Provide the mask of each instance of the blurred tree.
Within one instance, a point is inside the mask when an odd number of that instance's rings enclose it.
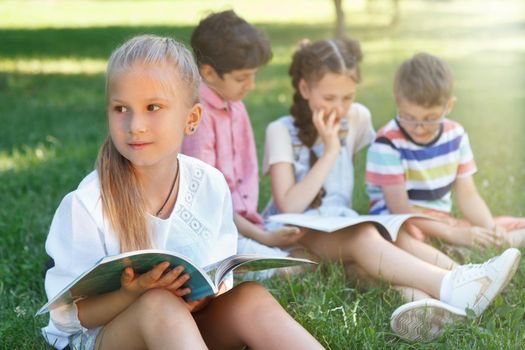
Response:
[[[336,14],[335,36],[337,38],[341,38],[345,37],[345,16],[344,11],[342,7],[342,0],[333,0],[334,2]]]
[[[335,30],[334,34],[336,38],[342,38],[346,36],[345,19],[345,14],[343,8],[343,0],[333,0],[335,8],[336,20],[335,26]],[[391,0],[392,11],[392,15],[390,24],[395,25],[399,22],[400,16],[400,5],[399,7],[400,0]],[[369,11],[371,7],[372,0],[367,0],[367,7]]]
[[[400,18],[400,0],[390,0],[391,5],[391,9],[392,11],[390,25],[395,25],[399,22]],[[372,12],[372,5],[375,0],[367,0],[366,3],[366,7],[368,12]]]
[[[393,12],[391,20],[391,25],[394,25],[398,23],[399,21],[400,13],[399,4],[400,0],[392,0]]]

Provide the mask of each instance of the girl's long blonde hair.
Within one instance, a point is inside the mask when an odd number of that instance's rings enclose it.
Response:
[[[121,252],[150,248],[149,231],[146,214],[146,202],[141,184],[130,161],[121,155],[116,148],[109,134],[99,152],[96,165],[101,187],[101,197],[104,217],[109,221],[112,228],[117,234],[119,239]],[[183,45],[171,38],[148,35],[143,35],[132,38],[116,49],[112,54],[108,62],[106,78],[106,93],[108,97],[109,83],[116,74],[127,71],[136,63],[149,64],[166,64],[173,65],[178,73],[178,77],[186,88],[186,93],[192,104],[198,102],[198,94],[199,74],[191,53]]]

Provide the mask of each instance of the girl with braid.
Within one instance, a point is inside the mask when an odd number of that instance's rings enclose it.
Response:
[[[290,115],[282,117],[270,124],[267,129],[263,172],[270,175],[273,198],[265,212],[266,216],[279,213],[304,213],[308,215],[345,216],[358,215],[351,208],[354,181],[353,156],[371,142],[374,137],[369,110],[361,104],[353,103],[360,78],[359,62],[363,59],[359,43],[353,40],[323,40],[312,43],[306,42],[294,53],[289,71],[294,92]],[[430,340],[439,336],[447,323],[465,319],[465,308],[471,308],[479,316],[510,280],[517,267],[520,256],[519,250],[509,249],[500,256],[482,265],[456,266],[450,258],[401,230],[393,243],[390,237],[383,237],[373,224],[360,224],[331,233],[309,230],[300,238],[299,243],[324,260],[342,262],[360,275],[368,275],[412,291],[418,300],[407,303],[393,312],[390,325],[400,337],[411,340]]]

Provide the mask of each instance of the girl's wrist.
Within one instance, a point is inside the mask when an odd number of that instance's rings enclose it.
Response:
[[[271,238],[269,232],[267,232],[263,230],[259,230],[257,233],[257,235],[259,243],[261,243],[265,245],[270,246],[272,245]]]
[[[339,153],[340,149],[340,145],[339,147],[327,147],[323,155],[324,156],[331,158],[336,158]]]
[[[120,293],[122,298],[124,298],[130,301],[133,301],[139,298],[145,291],[139,292],[141,291],[135,291],[128,289],[125,288],[121,286],[121,287],[119,290]]]
[[[261,244],[268,245],[267,242],[267,236],[265,231],[258,227],[254,225],[254,226],[250,228],[249,232],[243,232],[239,231],[239,233],[245,237],[249,238],[256,241]]]

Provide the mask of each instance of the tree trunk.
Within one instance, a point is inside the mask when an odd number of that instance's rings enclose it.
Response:
[[[392,0],[393,12],[393,14],[391,20],[391,25],[397,25],[400,19],[400,13],[399,0]]]
[[[336,18],[335,35],[336,38],[343,38],[346,36],[345,29],[345,15],[342,6],[342,1],[344,0],[333,0],[334,2],[336,14]]]

